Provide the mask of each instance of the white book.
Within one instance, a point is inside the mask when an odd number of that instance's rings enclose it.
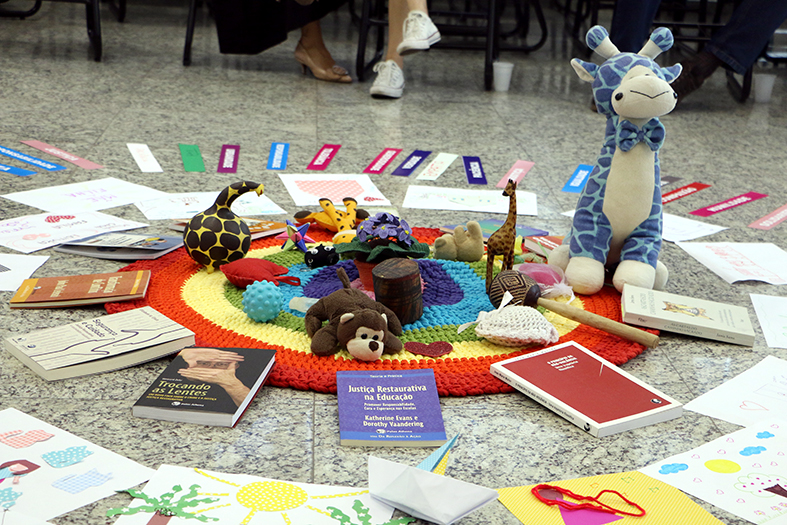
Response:
[[[747,346],[754,346],[755,334],[749,315],[748,308],[642,288],[626,284],[621,297],[622,319],[625,323],[709,339]]]
[[[179,351],[195,342],[194,333],[149,306],[69,324],[5,338],[5,348],[37,374],[48,381],[70,378],[120,369],[150,361]]]

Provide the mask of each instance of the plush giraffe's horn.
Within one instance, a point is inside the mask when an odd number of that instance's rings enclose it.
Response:
[[[648,41],[638,53],[638,54],[649,58],[654,59],[660,54],[671,48],[674,42],[674,38],[670,30],[666,28],[657,28],[651,35]]]
[[[620,53],[617,47],[612,42],[606,29],[601,26],[593,26],[588,32],[586,36],[586,42],[589,48],[595,51],[606,60]]]

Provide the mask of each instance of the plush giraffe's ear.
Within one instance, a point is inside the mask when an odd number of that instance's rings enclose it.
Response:
[[[592,63],[583,61],[575,58],[571,60],[571,64],[573,68],[581,80],[588,82],[592,82],[595,78],[598,71],[598,66]]]
[[[673,82],[678,78],[682,71],[682,64],[676,64],[666,68],[661,68],[661,70],[664,75],[667,82],[671,84]]]

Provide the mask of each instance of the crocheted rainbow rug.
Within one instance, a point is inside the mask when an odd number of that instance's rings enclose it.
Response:
[[[453,351],[440,357],[427,357],[406,350],[371,363],[355,360],[344,350],[333,356],[314,356],[310,350],[310,339],[304,330],[303,313],[289,309],[290,298],[298,296],[320,298],[341,287],[334,266],[310,269],[303,263],[303,253],[297,250],[281,251],[281,240],[265,238],[253,242],[247,257],[265,258],[289,268],[289,274],[300,278],[301,286],[280,284],[279,289],[284,297],[282,313],[267,323],[255,323],[241,309],[242,290],[229,283],[220,270],[209,274],[189,257],[183,247],[156,260],[135,262],[123,270],[151,269],[152,277],[145,299],[107,304],[106,311],[113,313],[149,305],[195,332],[197,345],[218,347],[273,348],[277,350],[276,363],[268,380],[269,385],[336,394],[335,372],[339,370],[387,370],[433,368],[440,396],[463,396],[512,392],[513,388],[492,376],[489,371],[492,363],[541,349],[539,344],[518,348],[499,346],[477,337],[472,328],[457,334],[457,325],[476,320],[480,311],[494,310],[485,292],[485,261],[473,263],[427,259],[418,260],[424,287],[423,291],[424,313],[421,319],[404,327],[403,342],[433,343],[444,340],[453,346]],[[556,327],[561,337],[559,343],[573,340],[615,364],[622,364],[645,350],[643,346],[567,319],[548,311],[542,312]],[[606,288],[596,295],[578,297],[572,304],[601,315],[620,321],[620,298],[616,290]],[[436,229],[413,228],[413,235],[421,242],[432,243],[443,233]],[[341,261],[351,281],[359,275],[352,261]],[[318,242],[329,242],[329,233],[310,231],[309,235]]]

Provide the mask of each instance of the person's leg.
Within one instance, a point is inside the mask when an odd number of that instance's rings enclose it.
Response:
[[[742,75],[753,64],[775,31],[787,18],[787,3],[783,0],[744,0],[733,13],[730,19],[712,38],[702,51],[683,62],[684,70],[672,86],[680,100],[697,89],[722,65]]]
[[[406,0],[407,15],[402,26],[402,38],[396,50],[399,55],[404,55],[427,50],[433,45],[439,41],[441,37],[437,28],[428,16],[427,0]]]
[[[730,69],[740,74],[745,74],[746,70],[754,63],[774,33],[787,18],[787,1],[781,0],[744,0],[733,13],[729,21],[720,29],[713,36],[705,49],[721,60]]]
[[[388,44],[386,52],[385,60],[392,60],[398,65],[400,69],[403,69],[403,60],[397,51],[397,47],[403,41],[403,28],[404,22],[410,10],[407,0],[389,0],[388,7]]]
[[[304,25],[301,29],[301,37],[296,47],[295,56],[297,61],[311,70],[315,77],[321,80],[333,81],[346,83],[351,81],[347,70],[337,65],[324,43],[319,19]]]
[[[655,16],[662,0],[616,0],[610,30],[610,39],[621,52],[627,52],[638,53],[649,37]]]

